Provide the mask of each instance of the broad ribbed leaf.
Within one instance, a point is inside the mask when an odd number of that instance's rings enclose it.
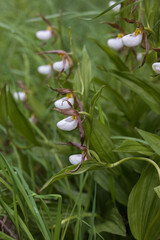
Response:
[[[91,101],[89,112],[91,119],[93,116],[93,115],[96,103],[101,95],[102,91],[105,87],[106,86],[102,86],[96,93],[93,97]]]
[[[28,94],[28,101],[32,108],[32,109],[36,115],[36,116],[40,118],[44,118],[45,114],[46,114],[47,110],[43,104],[34,96],[32,94]]]
[[[159,156],[160,154],[160,138],[159,136],[145,131],[138,129],[137,130],[138,132],[143,138],[150,146]]]
[[[1,91],[0,98],[0,123],[5,127],[7,126],[8,118],[7,110],[7,106],[6,91],[6,86],[4,86]]]
[[[19,109],[18,106],[18,105],[15,101],[10,92],[8,92],[7,97],[8,108],[8,112],[10,119],[12,122],[17,131],[21,134],[30,142],[34,144],[38,144],[37,143],[33,129],[30,122],[29,121],[22,113]]]
[[[98,40],[93,39],[98,46],[105,52],[116,67],[118,70],[123,71],[129,71],[128,67],[125,64],[121,59],[118,54],[118,53],[104,45],[103,45],[97,41]]]
[[[132,233],[136,240],[158,240],[160,237],[160,226],[159,228],[160,220],[160,200],[154,190],[154,189],[159,183],[159,181],[157,173],[155,169],[150,165],[145,169],[145,170],[137,183],[134,187],[129,197],[128,208],[128,216],[130,228],[132,232]]]
[[[82,62],[80,70],[81,74],[80,78],[81,78],[83,84],[82,85],[83,102],[85,105],[88,101],[88,97],[90,85],[92,79],[92,75],[91,62],[86,49],[84,46],[83,51],[82,58]]]
[[[115,162],[117,160],[116,155],[113,151],[114,147],[112,141],[111,141],[107,125],[103,125],[99,120],[94,119],[91,127],[90,125],[86,123],[86,134],[89,139],[89,148],[94,150],[98,155],[99,156],[101,161],[109,163],[111,162]]]
[[[119,181],[119,176],[114,176],[112,179],[114,188],[114,192],[116,201],[126,206],[127,204],[128,199],[128,195],[125,188],[124,189],[124,185],[122,181]],[[94,175],[94,179],[105,191],[110,192],[111,192],[111,176],[107,173],[108,172],[104,169],[97,171],[95,171]]]
[[[106,221],[102,223],[97,225],[96,227],[96,231],[100,233],[101,232],[107,232],[118,235],[122,236],[126,236],[126,231],[125,226],[123,222],[122,218],[117,209],[118,208],[112,207],[111,209],[108,205],[108,210],[106,216]]]
[[[100,164],[94,161],[90,160],[86,161],[85,161],[80,168],[80,169],[75,172],[71,173],[71,171],[72,171],[78,166],[72,165],[67,167],[62,170],[53,176],[45,183],[41,189],[41,191],[48,187],[51,184],[56,181],[65,177],[73,175],[77,175],[83,173],[87,171],[96,170],[100,169],[104,167],[108,167],[107,166],[106,164]]]
[[[105,87],[103,91],[102,96],[111,101],[115,104],[115,106],[127,116],[128,119],[129,117],[129,109],[127,104],[123,97],[114,89],[104,81],[101,80],[97,78],[95,78],[93,79],[97,86],[98,84],[99,88],[100,86],[105,85]]]
[[[143,144],[142,143],[131,140],[127,140],[123,141],[121,145],[114,150],[117,152],[133,153],[139,153],[144,155],[149,156],[153,155],[154,153],[151,148],[147,145]]]
[[[143,101],[147,103],[151,108],[152,109],[157,112],[160,113],[160,93],[159,88],[155,88],[153,85],[153,84],[147,82],[147,80],[143,79],[140,78],[131,73],[112,70],[113,71],[110,71],[115,78],[117,79],[131,90],[133,91],[141,97]]]
[[[160,199],[160,186],[156,187],[154,189]]]

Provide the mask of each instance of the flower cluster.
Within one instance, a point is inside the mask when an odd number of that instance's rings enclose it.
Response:
[[[114,28],[118,29],[121,33],[118,34],[116,38],[112,38],[107,41],[108,46],[113,49],[117,51],[118,51],[124,48],[125,47],[132,48],[132,50],[134,53],[138,62],[142,60],[142,62],[141,66],[143,66],[145,62],[147,55],[149,51],[150,46],[148,40],[147,34],[145,29],[142,23],[139,21],[132,19],[124,18],[124,20],[128,23],[134,24],[138,24],[139,25],[138,28],[136,28],[134,32],[126,35],[124,32],[124,31],[117,23],[107,22],[102,22],[108,24]],[[152,64],[152,69],[158,74],[160,74],[160,62],[156,62]],[[145,48],[145,54],[143,58],[143,54],[141,53],[136,54],[136,50],[134,48],[140,45],[141,43],[142,48]],[[158,48],[153,48],[156,52],[160,52],[160,49]]]
[[[76,109],[79,108],[81,113],[82,111],[83,113],[83,106],[82,104],[74,92],[70,89],[63,88],[63,87],[59,82],[60,77],[63,72],[67,72],[69,70],[68,74],[66,78],[67,79],[71,73],[71,72],[73,68],[73,62],[70,56],[70,54],[63,50],[53,50],[49,51],[45,51],[40,53],[37,53],[45,58],[45,54],[53,54],[57,55],[63,59],[60,61],[50,62],[46,65],[42,65],[37,68],[38,72],[44,75],[48,75],[48,77],[50,77],[53,71],[59,72],[57,79],[57,83],[59,84],[61,88],[57,89],[51,88],[52,90],[57,92],[59,97],[59,95],[63,95],[63,97],[58,99],[54,101],[54,106],[56,107],[52,109],[62,114],[67,115],[67,117],[57,122],[57,128],[64,131],[72,131],[76,129],[77,128],[79,128],[80,135],[80,139],[81,143],[65,143],[76,147],[83,151],[82,154],[75,154],[70,156],[69,159],[70,163],[74,165],[78,165],[74,171],[77,171],[83,162],[83,161],[88,159],[87,153],[87,149],[84,143],[85,136],[84,131],[82,124],[84,120],[84,117],[82,121],[81,118],[79,111]],[[50,24],[45,18],[41,16],[49,25],[49,27],[45,30],[37,31],[36,35],[38,39],[48,41],[53,35],[53,29]]]
[[[48,75],[48,79],[51,75],[52,71],[60,72],[59,73],[57,79],[59,85],[62,87],[59,82],[59,79],[62,73],[67,71],[68,69],[69,71],[69,72],[66,78],[67,79],[70,75],[72,71],[73,67],[73,62],[71,58],[67,52],[62,50],[54,50],[50,51],[45,51],[41,53],[37,53],[40,55],[49,54],[55,54],[62,58],[62,60],[61,61],[51,62],[50,63],[46,65],[42,65],[37,68],[38,72],[44,75]]]
[[[141,44],[143,36],[143,30],[140,28],[136,28],[134,32],[130,34],[124,35],[123,33],[117,34],[119,35],[115,38],[109,39],[108,42],[107,41],[109,47],[115,50],[119,50],[123,48],[124,46],[129,47],[135,47]]]
[[[77,143],[73,143],[71,142],[66,144],[68,144],[74,146],[84,151],[83,152],[82,154],[78,154],[72,155],[68,158],[71,164],[75,165],[79,164],[78,167],[73,171],[77,171],[83,162],[83,161],[88,159],[87,156],[87,149],[84,143],[85,136],[84,131],[82,124],[83,120],[81,120],[80,114],[74,106],[76,101],[76,105],[78,105],[80,109],[80,111],[83,111],[83,107],[82,104],[78,98],[72,90],[63,88],[59,89],[51,89],[55,91],[62,95],[66,95],[63,97],[55,101],[54,104],[56,108],[52,109],[55,110],[63,114],[68,116],[68,117],[63,119],[58,122],[57,121],[57,126],[60,130],[67,131],[71,131],[77,128],[79,128],[80,135],[81,139],[81,144]]]
[[[46,51],[38,54],[43,56],[45,59],[44,55],[45,54],[56,54],[60,57],[62,57],[62,60],[60,61],[55,61],[55,62],[51,60],[51,61],[44,65],[39,66],[37,69],[37,70],[40,74],[47,75],[48,75],[48,79],[51,76],[52,72],[52,71],[59,72],[59,74],[57,80],[59,80],[60,75],[68,70],[69,70],[69,74],[67,75],[67,79],[68,78],[72,70],[73,64],[72,60],[67,52],[66,52],[62,50],[55,50],[51,51]],[[40,14],[40,15],[45,22],[48,26],[46,30],[41,30],[36,32],[36,37],[40,40],[41,40],[45,41],[42,45],[46,44],[50,39],[54,38],[53,44],[57,39],[57,34],[54,28],[51,24],[45,17]],[[48,58],[46,58],[47,62],[48,60]]]

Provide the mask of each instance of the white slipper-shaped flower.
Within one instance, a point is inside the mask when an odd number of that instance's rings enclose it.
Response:
[[[142,61],[143,57],[142,53],[138,53],[137,56],[137,61],[140,61],[138,62]]]
[[[40,40],[48,41],[52,36],[53,34],[52,35],[52,31],[51,27],[48,27],[47,30],[41,30],[37,32],[36,33],[36,37]]]
[[[58,61],[54,63],[53,64],[53,69],[56,71],[61,72],[64,68],[64,71],[67,71],[68,70],[70,65],[68,60],[66,59],[64,63],[62,59],[62,61]]]
[[[113,8],[111,9],[115,12],[119,12],[121,7],[121,4],[119,4]],[[115,1],[110,1],[109,3],[109,7],[110,7],[116,3]]]
[[[142,30],[140,28],[136,28],[135,32],[131,34],[125,35],[122,39],[124,45],[128,47],[135,47],[141,44],[143,36]]]
[[[27,99],[26,93],[24,92],[14,92],[13,95],[15,100],[18,100],[19,99],[23,102],[25,102]]]
[[[52,71],[51,66],[52,65],[42,65],[40,66],[39,66],[37,70],[40,74],[47,75],[51,74]]]
[[[76,154],[69,156],[69,160],[72,165],[76,165],[80,163],[82,160],[82,154]],[[87,157],[85,157],[85,160],[87,160]]]
[[[33,113],[29,119],[30,122],[33,123],[37,123],[37,119],[35,115]]]
[[[70,116],[62,120],[57,123],[57,127],[62,130],[66,131],[70,131],[74,130],[77,126],[78,125],[78,121],[76,117],[77,116]]]
[[[118,34],[118,37],[116,38],[109,39],[107,43],[109,47],[115,50],[119,50],[123,48],[123,44],[122,37],[125,35],[123,34]]]
[[[160,62],[156,62],[152,64],[152,67],[153,71],[157,73],[158,74],[160,74]]]
[[[67,94],[67,96],[60,99],[54,102],[55,107],[61,109],[67,109],[71,108],[71,104],[73,107],[74,103],[74,99],[72,93],[68,93],[70,94]]]

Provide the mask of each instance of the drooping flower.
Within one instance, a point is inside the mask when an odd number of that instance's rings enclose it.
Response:
[[[64,119],[63,119],[57,123],[57,127],[62,130],[67,131],[71,131],[75,129],[78,125],[78,121],[76,116],[70,116],[68,117]]]
[[[152,64],[152,67],[153,71],[157,73],[158,74],[160,74],[160,62],[156,62]]]
[[[51,74],[52,70],[51,65],[43,65],[39,66],[37,70],[40,74],[47,75]]]
[[[142,53],[138,53],[137,56],[137,61],[142,61],[143,57]]]
[[[115,12],[119,12],[121,7],[121,4],[119,4],[111,9]],[[109,3],[109,7],[110,7],[116,3],[115,1],[110,1]]]
[[[54,102],[55,107],[59,108],[60,109],[67,109],[71,108],[71,104],[73,107],[74,103],[74,98],[72,93],[68,93],[67,96],[60,99]]]
[[[32,114],[29,119],[30,122],[33,123],[37,123],[37,119],[35,115],[33,114]]]
[[[82,154],[75,154],[70,156],[69,155],[69,160],[72,165],[76,165],[82,162]],[[85,157],[85,160],[87,160],[87,157]]]
[[[27,99],[26,93],[24,92],[14,92],[13,95],[15,100],[18,100],[19,99],[23,102],[25,102]]]
[[[140,44],[141,44],[143,36],[142,29],[140,28],[136,28],[135,32],[132,33],[124,36],[122,39],[124,45],[128,47],[135,47],[139,45]]]
[[[53,69],[56,71],[61,72],[64,68],[64,71],[67,71],[68,70],[70,65],[68,60],[66,59],[64,60],[55,62],[54,64],[53,62]]]
[[[52,36],[53,35],[52,30],[52,28],[51,27],[47,27],[47,29],[45,30],[41,30],[37,32],[36,33],[36,37],[40,40],[48,41]]]
[[[122,37],[125,35],[123,34],[118,34],[117,38],[113,38],[108,40],[108,42],[107,42],[109,47],[115,50],[119,50],[123,48],[123,44]]]

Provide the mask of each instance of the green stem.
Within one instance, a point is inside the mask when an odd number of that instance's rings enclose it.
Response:
[[[117,166],[126,161],[131,160],[139,160],[148,162],[153,165],[156,169],[159,177],[159,181],[160,179],[160,169],[158,165],[152,160],[147,158],[141,157],[128,157],[123,159],[122,159],[119,161],[115,163],[111,164],[108,165],[108,168],[112,168]]]

